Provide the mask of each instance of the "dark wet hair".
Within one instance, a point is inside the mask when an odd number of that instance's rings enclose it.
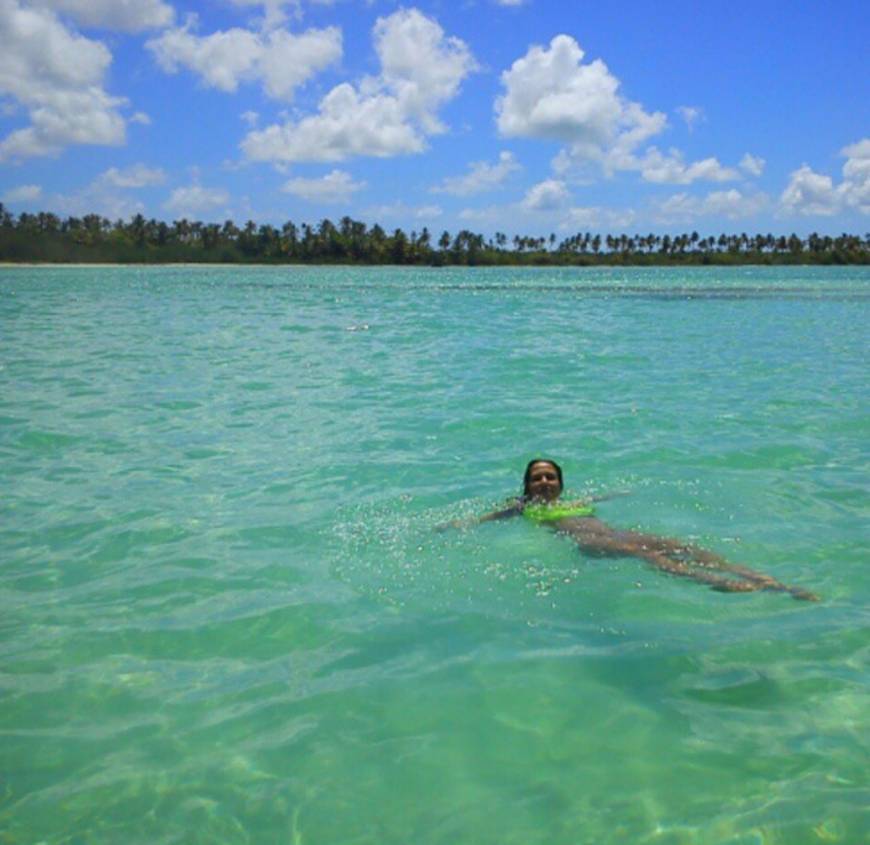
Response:
[[[555,468],[558,478],[560,488],[564,490],[563,476],[561,467],[553,460],[546,458],[535,458],[527,464],[524,475],[523,488],[523,495],[529,497],[529,487],[530,475],[533,465],[540,463],[546,463],[551,465]]]

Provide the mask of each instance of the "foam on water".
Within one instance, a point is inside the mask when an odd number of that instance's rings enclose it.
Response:
[[[0,508],[0,825],[4,842],[578,843],[676,845],[857,843],[867,831],[868,465],[867,335],[870,276],[863,268],[609,269],[25,268],[0,270],[0,451],[5,489]],[[616,525],[686,538],[823,597],[814,605],[777,594],[722,595],[687,580],[666,578],[635,560],[586,559],[569,540],[522,519],[438,532],[439,524],[480,514],[517,492],[525,460],[542,453],[559,458],[577,495],[629,491],[598,506],[599,516]]]

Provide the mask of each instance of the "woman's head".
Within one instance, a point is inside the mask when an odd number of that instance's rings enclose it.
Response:
[[[529,499],[537,499],[547,501],[554,501],[561,494],[563,487],[563,480],[562,471],[558,464],[548,459],[534,459],[527,464],[524,477],[524,496]]]

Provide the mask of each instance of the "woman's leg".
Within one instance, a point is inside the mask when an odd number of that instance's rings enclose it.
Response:
[[[632,532],[624,532],[635,537],[635,542],[639,542],[644,546],[659,552],[668,557],[705,568],[728,572],[770,588],[785,588],[772,577],[741,565],[731,563],[721,556],[715,553],[690,543],[686,543],[670,538]]]
[[[632,556],[645,560],[664,572],[708,584],[715,590],[727,592],[745,592],[761,590],[773,590],[787,592],[797,599],[818,600],[817,596],[807,591],[786,586],[773,578],[745,567],[730,563],[720,556],[700,547],[670,538],[630,531],[617,531],[596,518],[573,518],[560,521],[557,529],[572,536],[584,552],[612,556]]]
[[[748,592],[770,588],[759,582],[747,579],[740,579],[719,575],[707,570],[700,570],[670,557],[663,553],[645,548],[632,550],[629,546],[628,554],[650,562],[659,569],[673,575],[689,578],[697,582],[709,584],[712,589],[722,592]]]
[[[643,538],[643,544],[652,541],[652,548],[669,558],[678,557],[688,563],[739,576],[739,580],[728,582],[739,586],[718,587],[713,585],[713,589],[721,589],[725,591],[746,591],[750,589],[742,586],[745,581],[755,585],[753,589],[787,592],[797,599],[817,601],[819,597],[811,592],[786,585],[771,576],[758,572],[747,567],[729,562],[719,555],[692,544],[684,544],[669,538],[660,538],[653,535],[637,535]],[[700,581],[699,573],[686,575]]]

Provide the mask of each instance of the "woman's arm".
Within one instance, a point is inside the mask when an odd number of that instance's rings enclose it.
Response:
[[[497,511],[486,514],[476,519],[478,523],[501,520],[521,515],[522,511],[522,504],[519,502],[515,502],[510,507]]]
[[[452,520],[448,522],[437,525],[434,530],[443,531],[452,528],[465,528],[486,522],[507,519],[522,514],[522,503],[517,500],[506,508],[485,514],[479,517],[474,517]]]

